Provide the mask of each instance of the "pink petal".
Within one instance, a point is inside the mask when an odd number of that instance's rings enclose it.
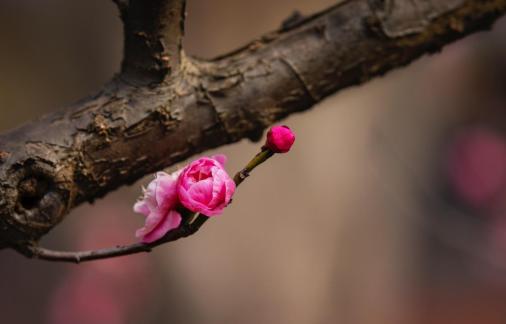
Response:
[[[212,197],[213,185],[213,180],[212,178],[208,178],[206,179],[198,182],[192,185],[188,191],[188,194],[192,199],[193,200],[203,204],[207,204],[211,201]]]
[[[151,181],[146,189],[144,189],[144,195],[142,199],[146,204],[150,211],[155,211],[158,207],[155,196],[157,184],[157,180],[155,177],[155,179]]]
[[[216,195],[213,200],[212,204],[209,204],[209,205],[213,211],[213,213],[211,216],[217,215],[222,213],[224,206],[225,208],[228,202],[225,201],[226,189],[225,184],[221,182],[221,186],[219,188],[220,191],[216,193]]]
[[[145,190],[145,195],[152,196],[156,195],[155,194],[157,183],[157,179],[155,174],[155,179],[154,179],[149,183],[147,188]]]
[[[163,221],[159,223],[157,227],[153,229],[153,230],[142,237],[142,243],[150,243],[155,241],[163,237],[166,233],[172,229],[179,227],[181,220],[181,216],[176,210],[171,210],[166,216]]]
[[[133,208],[134,212],[143,214],[146,216],[148,216],[150,212],[150,210],[146,202],[147,201],[141,200],[135,203]]]
[[[198,212],[202,213],[208,210],[207,206],[204,204],[200,202],[193,199],[193,198],[185,188],[181,188],[178,192],[179,198],[182,205],[189,210],[193,212]]]
[[[228,177],[228,175],[223,169],[215,168],[215,169],[213,173],[213,195],[212,199],[209,204],[209,206],[213,207],[217,206],[221,204],[225,201],[225,194],[226,192],[225,181]]]
[[[163,210],[171,209],[175,205],[177,201],[177,178],[173,175],[166,174],[165,172],[157,172],[157,185],[155,195],[157,203],[159,208]]]
[[[154,211],[149,214],[146,219],[145,222],[144,226],[136,231],[136,237],[139,238],[143,237],[145,235],[150,232],[155,228],[157,227],[160,222],[162,222],[165,215],[158,211]]]
[[[211,157],[211,158],[215,160],[219,163],[224,167],[226,165],[227,161],[227,157],[223,154],[218,154]]]
[[[225,182],[226,190],[225,199],[228,205],[234,193],[236,188],[236,184],[235,183],[232,179],[228,178]]]

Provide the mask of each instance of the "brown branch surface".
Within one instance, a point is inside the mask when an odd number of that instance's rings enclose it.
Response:
[[[392,69],[403,66],[425,54],[437,51],[443,46],[476,31],[487,29],[506,11],[506,0],[343,0],[333,7],[307,18],[287,24],[280,30],[269,34],[233,52],[209,61],[187,58],[180,49],[185,2],[166,0],[117,0],[125,25],[125,56],[122,71],[98,93],[67,108],[0,135],[0,246],[10,246],[30,255],[26,247],[38,239],[62,220],[69,210],[83,202],[98,198],[122,185],[131,184],[143,176],[189,157],[204,150],[235,142],[243,138],[258,139],[265,127],[293,113],[308,109],[326,97],[343,88],[363,83]]]
[[[185,6],[186,0],[116,0],[124,27],[124,56],[122,64],[122,77],[136,84],[145,84],[151,82],[162,81],[175,72],[180,64],[182,49],[182,40],[184,33]]]

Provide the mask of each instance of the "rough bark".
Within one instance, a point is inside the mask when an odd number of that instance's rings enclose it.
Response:
[[[121,72],[97,94],[62,110],[0,135],[0,246],[9,246],[29,255],[28,245],[36,241],[63,219],[70,209],[85,201],[92,201],[123,185],[132,183],[145,175],[180,161],[204,150],[235,142],[243,138],[258,139],[266,126],[293,113],[308,109],[330,94],[349,86],[363,83],[392,69],[403,66],[424,54],[438,51],[442,46],[476,31],[486,29],[506,11],[506,0],[345,0],[326,10],[307,18],[292,19],[281,28],[233,52],[208,61],[187,57],[181,49],[185,1],[167,0],[116,0],[125,26],[125,54]]]

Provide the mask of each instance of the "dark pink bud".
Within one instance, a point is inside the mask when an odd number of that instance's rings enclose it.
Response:
[[[280,126],[274,126],[268,131],[267,136],[265,147],[276,153],[284,153],[288,152],[291,148],[295,140],[295,135],[291,129],[288,126],[282,125]]]

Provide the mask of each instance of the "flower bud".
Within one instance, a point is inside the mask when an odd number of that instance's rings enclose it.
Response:
[[[285,153],[289,151],[295,140],[295,135],[291,129],[288,126],[283,125],[279,126],[274,126],[268,131],[267,136],[265,147],[276,153]]]

